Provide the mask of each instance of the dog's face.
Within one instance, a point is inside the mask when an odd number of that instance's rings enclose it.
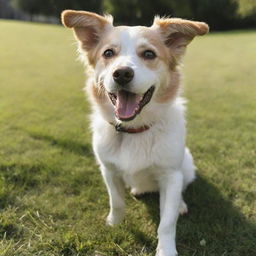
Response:
[[[72,11],[67,10],[63,12],[62,17],[63,24],[74,29],[75,35],[80,44],[80,48],[86,53],[90,65],[93,66],[95,75],[95,86],[94,91],[104,91],[104,96],[107,95],[108,99],[114,106],[116,116],[119,120],[126,121],[134,119],[143,109],[148,104],[153,100],[160,102],[164,102],[174,97],[178,91],[177,79],[175,71],[187,45],[196,35],[202,35],[208,32],[208,27],[205,23],[199,22],[195,22],[179,19],[165,19],[155,18],[154,23],[151,27],[141,27],[143,26],[132,27],[124,26],[114,27],[110,18],[103,17],[90,12]]]
[[[145,105],[149,103],[154,93],[163,82],[164,74],[166,70],[164,45],[160,44],[160,38],[154,39],[160,36],[149,28],[141,27],[113,27],[106,35],[99,44],[97,48],[97,60],[95,64],[95,70],[96,80],[98,84],[102,84],[106,90],[111,101],[115,108],[115,112],[118,119],[125,121],[134,119],[138,113],[140,113]],[[153,37],[151,33],[155,34]]]

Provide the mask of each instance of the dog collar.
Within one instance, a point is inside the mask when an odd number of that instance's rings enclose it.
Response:
[[[115,124],[111,122],[109,122],[110,124],[114,126],[116,131],[118,132],[131,133],[129,134],[141,133],[149,129],[151,127],[146,125],[136,128],[126,128],[122,126],[123,125],[116,123],[118,124]]]

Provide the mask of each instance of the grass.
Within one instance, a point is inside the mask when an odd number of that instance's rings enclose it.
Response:
[[[75,62],[76,55],[71,32],[59,26],[1,21],[0,66],[0,236],[0,256],[20,255],[49,256],[57,255],[70,256],[153,256],[157,242],[156,233],[158,221],[158,194],[152,194],[136,200],[127,194],[127,212],[125,221],[119,227],[111,228],[105,226],[105,218],[108,212],[108,196],[92,154],[88,117],[89,108],[82,91],[84,80],[82,64]],[[255,203],[256,187],[255,127],[256,113],[256,71],[256,31],[238,31],[212,34],[195,40],[191,45],[185,59],[185,95],[188,99],[188,144],[192,151],[198,168],[198,178],[187,190],[185,198],[189,206],[189,214],[179,219],[177,230],[177,247],[181,256],[254,256],[256,251],[256,207]]]

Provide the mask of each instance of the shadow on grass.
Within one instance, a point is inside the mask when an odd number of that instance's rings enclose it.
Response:
[[[11,205],[14,205],[17,200],[17,197],[23,195],[25,191],[32,189],[38,189],[40,184],[50,182],[48,181],[52,178],[48,172],[48,167],[46,164],[37,162],[26,163],[14,162],[6,162],[2,161],[4,162],[0,162],[0,213],[1,215],[1,210],[6,208]],[[0,221],[1,223],[1,216]]]
[[[240,256],[244,255],[248,256],[252,256],[256,255],[256,225],[250,222],[233,206],[231,202],[225,199],[215,187],[207,182],[203,177],[199,176],[195,182],[189,187],[185,193],[185,200],[188,205],[189,211],[188,215],[179,217],[177,228],[177,248],[181,255],[208,256]],[[146,204],[149,213],[157,226],[159,222],[159,196],[156,192],[155,194],[150,194],[137,198]],[[151,244],[146,233],[143,238],[141,232],[134,231],[134,234],[142,244]]]
[[[47,134],[43,134],[30,131],[27,131],[31,137],[35,139],[49,142],[51,145],[56,146],[62,149],[76,154],[79,155],[90,157],[93,157],[93,153],[90,144],[83,144],[72,140],[66,139],[56,138],[52,136]]]

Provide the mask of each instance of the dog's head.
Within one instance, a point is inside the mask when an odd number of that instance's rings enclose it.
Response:
[[[156,17],[151,27],[135,26],[137,27],[119,26],[115,27],[113,26],[111,17],[104,17],[91,12],[67,10],[62,13],[62,21],[65,26],[73,29],[81,49],[87,57],[89,64],[93,67],[95,76],[95,83],[93,89],[94,96],[102,101],[107,101],[111,102],[114,108],[116,117],[122,121],[128,121],[134,119],[142,110],[146,105],[150,105],[151,101],[162,103],[169,101],[177,95],[179,84],[179,72],[177,72],[177,67],[182,57],[187,46],[196,35],[205,35],[208,31],[208,27],[206,23],[185,20],[176,18],[162,18]]]

